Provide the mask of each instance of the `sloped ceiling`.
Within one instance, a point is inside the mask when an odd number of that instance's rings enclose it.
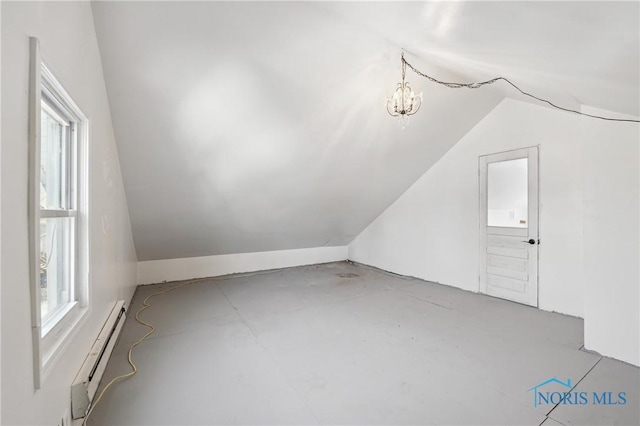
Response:
[[[138,257],[147,260],[347,244],[506,96],[518,97],[512,89],[499,84],[476,90],[450,90],[408,73],[408,79],[426,100],[408,128],[401,131],[385,110],[384,99],[391,94],[400,77],[400,50],[404,47],[407,59],[424,71],[444,80],[473,81],[503,75],[528,90],[574,109],[583,104],[639,115],[639,4],[635,2],[409,2],[93,2],[93,9]]]

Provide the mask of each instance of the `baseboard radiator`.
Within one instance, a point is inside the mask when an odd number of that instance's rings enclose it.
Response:
[[[71,389],[71,398],[72,418],[76,420],[84,417],[88,411],[95,395],[99,384],[113,349],[126,318],[124,305],[124,301],[119,301],[114,304],[111,312],[78,373],[73,382]]]

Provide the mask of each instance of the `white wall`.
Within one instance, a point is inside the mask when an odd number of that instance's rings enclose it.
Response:
[[[348,251],[347,246],[323,247],[274,251],[198,257],[138,262],[138,283],[147,284],[188,279],[218,276],[230,274],[265,270],[346,260]]]
[[[430,85],[422,106],[429,118],[415,121],[401,133],[382,105],[400,79],[399,35],[405,42],[430,38],[423,14],[426,5],[414,2],[339,2],[95,1],[92,6],[119,147],[138,258],[143,261],[328,246],[345,246],[503,97],[496,91],[476,91],[472,102],[465,101],[473,94]],[[424,65],[442,79],[462,77],[427,61]],[[246,98],[238,109],[217,100]],[[427,134],[439,141],[434,144],[421,144],[417,136]],[[398,22],[414,31],[398,32],[392,22]],[[500,18],[487,12],[479,22]],[[459,114],[458,103],[466,102],[465,114]],[[510,33],[510,44],[517,34]]]
[[[0,102],[0,189],[2,186],[2,112],[2,106]],[[0,314],[0,367],[2,364],[2,317]],[[0,45],[0,95],[2,92],[2,57],[1,52],[2,54],[1,42]],[[0,373],[0,424],[2,417],[2,379]],[[2,281],[2,272],[1,261],[0,264],[0,308],[2,301],[1,297]],[[0,225],[0,259],[2,258],[2,228]],[[1,34],[2,23],[2,2],[0,2],[0,32]],[[1,208],[0,209],[0,224],[2,223],[2,219]],[[1,366],[0,371],[1,373]]]
[[[640,366],[640,272],[638,268],[640,255],[640,148],[640,125],[633,123],[614,123],[583,119],[584,161],[584,236],[585,286],[585,348]],[[588,108],[585,112],[612,116],[616,113]]]
[[[458,287],[471,291],[478,291],[478,192],[477,157],[482,155],[529,146],[540,145],[540,225],[539,304],[541,309],[584,317],[585,348],[640,366],[640,157],[640,128],[637,124],[608,122],[580,117],[509,99],[505,99],[406,192],[355,239],[349,247],[349,259],[392,271]],[[584,108],[587,112],[610,116],[621,116],[613,112]]]
[[[531,146],[540,146],[540,223],[539,304],[541,309],[583,317],[583,303],[584,281],[582,243],[582,165],[579,132],[580,119],[576,116],[506,98],[469,132],[393,204],[363,231],[349,246],[349,259],[401,274],[414,276],[476,292],[479,288],[479,211],[478,156]]]
[[[2,424],[57,424],[64,411],[69,409],[70,384],[107,316],[112,303],[119,299],[130,300],[135,286],[136,259],[105,87],[89,2],[2,2],[2,63],[11,65],[2,68],[2,152],[1,181],[2,207],[1,211],[2,265],[1,275],[3,296],[1,301],[2,335]],[[33,381],[29,284],[27,200],[28,158],[27,147],[27,107],[29,52],[28,36],[37,36],[40,40],[43,58],[59,80],[90,120],[90,273],[91,304],[88,318],[44,381],[42,389],[34,392]]]

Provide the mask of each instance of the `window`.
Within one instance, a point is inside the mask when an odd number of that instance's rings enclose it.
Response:
[[[77,126],[69,112],[59,110],[48,94],[42,93],[41,104],[40,167],[39,197],[40,203],[40,251],[39,255],[40,307],[42,326],[41,334],[44,336],[58,321],[61,313],[73,307],[75,300],[76,267],[78,257],[76,240],[77,230],[77,143],[76,138]]]
[[[528,228],[528,158],[517,159],[488,163],[487,178],[488,193],[487,198],[487,225],[493,227]]]
[[[87,219],[88,215],[88,171],[87,164],[88,122],[84,115],[46,66],[40,62],[37,40],[32,39],[31,51],[30,102],[30,196],[29,202],[31,247],[31,272],[35,384],[37,388],[85,316],[88,308],[88,235]]]

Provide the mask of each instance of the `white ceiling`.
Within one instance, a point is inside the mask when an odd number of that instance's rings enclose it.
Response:
[[[639,115],[639,2],[585,2],[150,2],[96,2],[92,3],[138,257],[145,260],[347,244],[433,164],[505,96],[519,97],[503,83],[476,90],[450,90],[408,73],[408,81],[425,96],[425,103],[403,132],[386,112],[383,99],[391,94],[400,77],[400,48],[405,48],[408,61],[440,79],[471,81],[505,75],[524,89],[571,108],[583,104]]]

